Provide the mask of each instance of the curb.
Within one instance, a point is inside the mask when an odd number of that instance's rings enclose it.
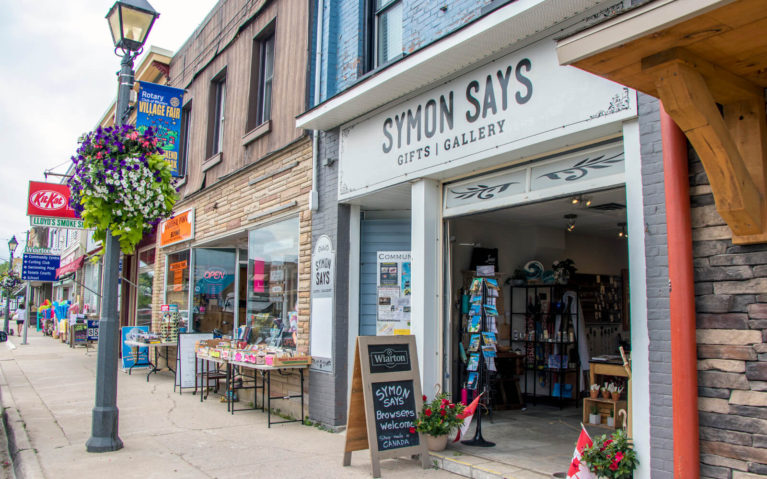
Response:
[[[0,388],[0,404],[2,408],[2,420],[13,469],[13,475],[17,478],[30,479],[45,478],[44,474],[35,450],[32,446],[21,416],[13,400],[7,394],[3,394],[2,388]],[[0,378],[4,387],[8,386],[0,370]]]

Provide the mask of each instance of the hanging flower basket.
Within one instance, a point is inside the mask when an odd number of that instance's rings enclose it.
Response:
[[[9,294],[22,283],[22,280],[16,272],[16,271],[12,269],[0,274],[0,288]]]
[[[69,180],[72,207],[82,218],[86,228],[95,228],[94,239],[104,241],[108,230],[119,239],[121,250],[126,254],[132,254],[144,235],[162,220],[170,215],[178,196],[172,182],[171,168],[162,157],[163,150],[157,146],[158,140],[152,128],[146,129],[143,134],[130,125],[119,127],[100,128],[83,136],[76,154],[72,159],[74,166],[74,174]]]

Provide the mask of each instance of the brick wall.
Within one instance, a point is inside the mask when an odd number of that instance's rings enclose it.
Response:
[[[730,231],[717,212],[706,174],[693,149],[690,149],[690,174],[697,323],[700,436],[701,442],[701,476],[720,479],[748,479],[767,474],[767,244],[740,246],[732,244]]]
[[[349,263],[349,205],[338,205],[337,162],[329,166],[320,166],[318,171],[317,186],[319,197],[319,209],[312,216],[312,229],[313,243],[322,235],[328,235],[336,251],[335,289],[333,323],[333,347],[332,370],[328,371],[311,370],[310,375],[310,395],[314,398],[310,404],[309,415],[311,419],[332,427],[346,424],[347,368],[348,353],[347,348],[349,319],[348,314],[349,285],[348,281]],[[338,130],[321,133],[318,152],[320,165],[325,165],[327,158],[338,159]]]
[[[312,147],[310,139],[304,138],[270,157],[253,165],[178,203],[174,210],[179,211],[195,207],[195,242],[246,229],[251,229],[285,215],[299,214],[299,298],[298,302],[299,328],[297,349],[301,352],[309,352],[309,325],[311,258],[311,232],[312,214],[308,204],[312,178]],[[165,255],[190,248],[186,245],[158,249],[156,254],[152,328],[159,331],[160,312],[165,284]],[[273,394],[281,394],[289,390],[295,393],[298,382],[298,374],[285,377],[274,374],[272,384]],[[247,216],[287,204],[293,201],[297,203],[295,207],[249,221]],[[297,161],[292,168],[252,185],[247,184],[251,180],[284,168]],[[278,404],[284,411],[297,417],[301,406],[292,400],[289,404]],[[252,391],[241,399],[245,401],[252,401]]]
[[[673,478],[673,448],[670,333],[669,314],[669,290],[665,200],[659,108],[658,99],[638,93],[643,195],[644,201],[647,292],[647,324],[649,336],[650,397],[651,475],[653,479]]]

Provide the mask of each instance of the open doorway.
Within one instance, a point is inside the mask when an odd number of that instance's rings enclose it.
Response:
[[[623,410],[629,417],[627,380],[620,375],[620,347],[630,353],[629,274],[625,187],[586,192],[550,200],[448,219],[450,246],[449,274],[452,287],[449,323],[451,393],[454,398],[469,401],[482,391],[488,407],[482,417],[482,438],[495,443],[495,447],[483,448],[454,444],[459,451],[549,475],[567,470],[582,421],[593,435],[607,433],[623,424]],[[481,352],[486,343],[481,331],[477,330],[473,306],[478,303],[492,307],[481,308],[485,331],[495,333],[496,350],[487,356]],[[590,384],[612,385],[619,394],[590,399]],[[610,375],[591,375],[594,363],[615,365]],[[481,277],[490,287],[485,289],[487,298],[477,296],[476,279]],[[498,311],[494,318],[484,316],[486,311]],[[493,283],[498,285],[497,295],[491,294]],[[468,439],[476,434],[472,426]],[[597,424],[589,425],[589,417]]]

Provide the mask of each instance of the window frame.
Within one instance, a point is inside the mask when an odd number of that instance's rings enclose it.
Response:
[[[179,177],[183,178],[186,176],[188,161],[189,163],[189,152],[191,145],[191,119],[193,102],[190,100],[182,107],[181,116],[181,127],[180,132],[181,136],[179,156]]]
[[[249,133],[255,130],[260,130],[263,125],[269,123],[272,117],[273,111],[274,86],[273,81],[274,77],[276,32],[276,17],[270,20],[253,38],[252,44],[250,74],[248,107],[245,131],[247,138]],[[264,115],[265,67],[265,51],[271,41],[271,75],[268,80],[270,84],[270,97],[267,119]]]
[[[275,33],[273,30],[260,41],[260,54],[258,87],[256,120],[257,126],[271,120],[272,116],[273,84],[274,75],[275,43]],[[271,59],[271,73],[267,79],[267,62],[263,60],[267,59]],[[269,97],[267,102],[266,95],[267,85],[268,87]],[[268,50],[271,45],[271,55],[267,56]]]
[[[367,28],[369,29],[368,42],[366,46],[366,52],[369,56],[368,62],[365,62],[369,69],[368,71],[377,69],[394,61],[402,55],[402,50],[397,54],[392,56],[386,61],[379,61],[379,20],[381,16],[398,5],[404,8],[404,2],[401,0],[383,0],[389,2],[380,8],[376,9],[376,0],[370,0],[367,3],[368,12],[367,13]],[[402,28],[402,23],[399,28]]]
[[[226,112],[226,88],[227,72],[225,68],[211,80],[209,92],[209,97],[208,154],[208,158],[223,153]]]

